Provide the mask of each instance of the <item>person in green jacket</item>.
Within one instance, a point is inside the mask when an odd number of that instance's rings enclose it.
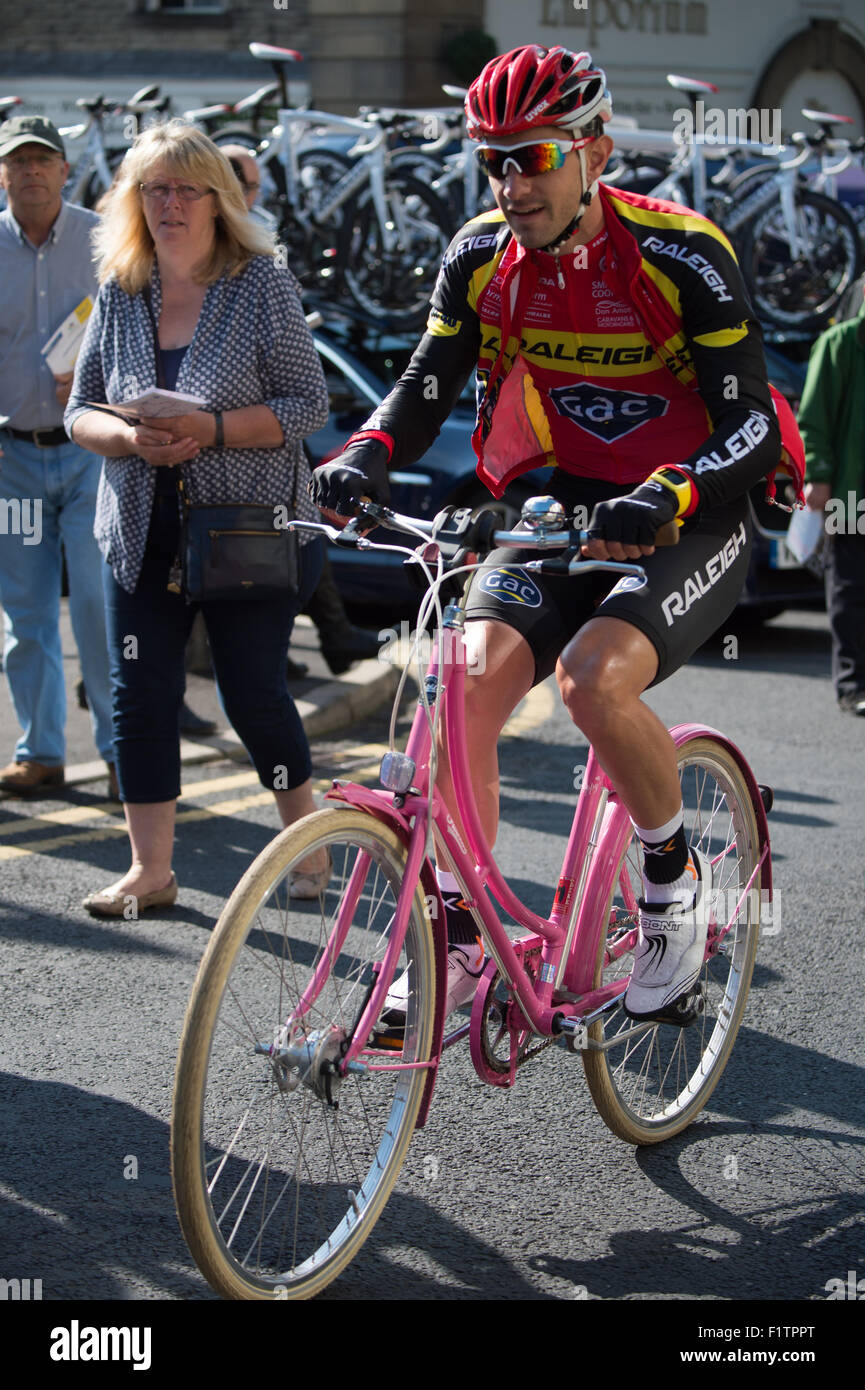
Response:
[[[825,579],[827,608],[832,634],[832,675],[839,707],[842,711],[865,717],[865,302],[856,317],[831,327],[819,337],[812,348],[798,418],[806,452],[806,503],[812,510],[824,512],[827,539]]]

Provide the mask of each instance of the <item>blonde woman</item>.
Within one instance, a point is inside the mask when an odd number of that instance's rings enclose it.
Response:
[[[179,550],[179,478],[190,503],[295,503],[299,516],[318,516],[307,497],[308,471],[300,441],[325,423],[329,409],[325,382],[291,273],[276,264],[271,238],[249,220],[239,187],[227,159],[205,135],[177,120],[140,134],[124,161],[96,239],[101,287],[77,366],[64,424],[76,443],[104,457],[94,528],[101,552],[112,677],[115,756],[132,851],[132,866],[116,883],[84,900],[93,916],[121,917],[133,898],[139,911],[171,905],[179,891],[172,868],[175,804],[180,789],[179,718],[184,686],[183,652],[198,607],[166,587]],[[294,598],[202,602],[223,707],[250,754],[263,785],[273,790],[283,825],[313,810],[308,743],[285,681],[286,655],[294,617],[317,582],[321,564],[320,542],[303,543],[300,593]],[[88,407],[88,402],[118,403],[157,383],[205,399],[208,409],[136,425]],[[314,896],[326,880],[328,865],[309,860],[291,886],[295,896]]]

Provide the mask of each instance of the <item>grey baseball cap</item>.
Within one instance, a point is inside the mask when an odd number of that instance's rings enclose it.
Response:
[[[24,115],[10,118],[0,126],[0,158],[7,156],[20,146],[30,143],[36,143],[44,145],[59,153],[65,158],[65,148],[61,137],[56,127],[44,117]]]

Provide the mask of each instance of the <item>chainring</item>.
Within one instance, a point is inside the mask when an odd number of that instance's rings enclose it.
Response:
[[[473,1064],[482,1080],[492,1085],[509,1087],[514,1084],[517,1070],[529,1060],[547,1048],[555,1039],[537,1039],[512,992],[505,982],[495,962],[491,960],[484,972],[473,1003],[470,1036],[470,1047]],[[540,969],[543,943],[536,935],[511,942],[525,973],[535,987]]]

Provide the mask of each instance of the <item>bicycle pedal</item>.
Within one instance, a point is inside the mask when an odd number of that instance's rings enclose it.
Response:
[[[642,1015],[632,1014],[625,1007],[625,1011],[634,1021],[662,1023],[682,1028],[691,1026],[703,1012],[705,1005],[705,998],[702,983],[697,983],[692,989],[679,996],[663,1008],[651,1014]]]
[[[373,1049],[387,1051],[402,1051],[405,1041],[405,1025],[387,1025],[380,1023],[375,1026],[369,1039],[368,1046]]]

